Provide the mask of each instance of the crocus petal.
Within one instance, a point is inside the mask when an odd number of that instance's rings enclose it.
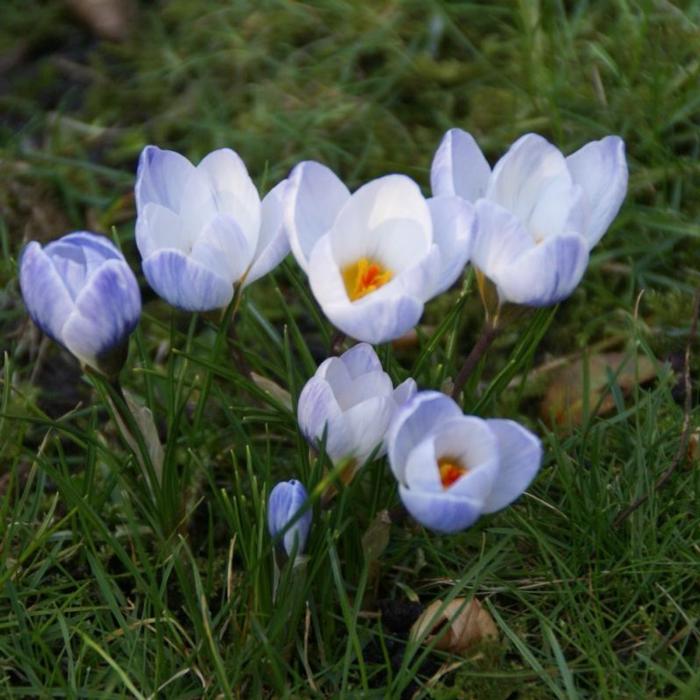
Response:
[[[366,343],[358,343],[345,352],[340,358],[348,372],[350,378],[354,379],[364,374],[372,372],[382,372],[381,362],[372,346]]]
[[[23,250],[19,264],[20,273],[19,278],[22,295],[29,314],[36,325],[45,333],[55,340],[61,342],[61,330],[74,308],[74,303],[71,296],[51,261],[38,242],[32,241]]]
[[[263,199],[261,211],[261,225],[257,248],[254,255],[254,261],[246,277],[244,286],[248,285],[265,275],[273,269],[286,257],[290,250],[289,240],[283,222],[283,212],[284,194],[287,182],[283,180],[274,187]]]
[[[428,204],[431,214],[433,230],[433,240],[439,251],[438,263],[429,273],[429,282],[424,289],[424,299],[427,300],[434,297],[448,289],[462,273],[470,257],[474,237],[475,215],[473,206],[459,197],[443,196],[429,199]]]
[[[432,391],[424,391],[418,393],[411,399],[402,405],[396,413],[388,430],[386,438],[390,465],[395,476],[400,483],[405,483],[404,470],[408,455],[415,446],[424,439],[426,434],[432,427],[452,418],[461,416],[462,412],[457,404],[451,399],[440,392]]]
[[[417,386],[415,380],[411,378],[409,378],[396,387],[393,393],[393,398],[398,408],[401,406],[414,396],[417,390]]]
[[[335,392],[336,398],[342,410],[347,410],[364,400],[369,396],[376,395],[374,396],[389,398],[393,393],[393,387],[390,376],[381,370],[376,372],[366,373],[354,379],[342,390],[336,388]]]
[[[372,258],[389,267],[394,275],[414,265],[422,256],[426,255],[432,243],[432,223],[428,206],[415,182],[403,175],[388,175],[369,182],[358,189],[342,207],[329,233],[335,263],[340,267],[354,263],[361,258]]]
[[[479,518],[481,511],[481,504],[464,497],[456,497],[446,491],[442,492],[420,491],[407,488],[400,484],[399,489],[400,497],[405,507],[416,521],[435,532],[449,534],[463,530],[469,527]]]
[[[224,307],[232,300],[233,288],[229,282],[178,251],[165,249],[157,252],[143,261],[142,265],[145,277],[156,293],[172,305],[187,311],[206,311]]]
[[[194,242],[199,231],[186,230],[183,226],[182,218],[170,209],[154,202],[150,202],[143,207],[136,220],[135,236],[138,249],[142,258],[147,258],[158,250],[167,248],[180,250],[185,253],[189,251]]]
[[[531,249],[511,264],[500,268],[492,278],[497,286],[500,300],[531,306],[547,306],[557,303],[570,295],[580,281],[588,263],[588,248],[587,241],[577,233],[547,239],[541,244]]]
[[[580,203],[575,193],[568,192],[573,185],[565,159],[559,150],[542,137],[535,134],[527,134],[515,142],[495,167],[485,197],[497,203],[509,211],[528,228],[535,239],[544,238],[551,234],[548,227],[545,231],[535,227],[551,226],[545,214],[556,214],[556,232],[564,232],[569,216],[576,218],[571,209],[580,208]]]
[[[210,152],[197,166],[197,170],[208,177],[211,188],[214,192],[218,210],[235,218],[243,233],[247,236],[253,247],[257,244],[258,233],[260,229],[261,213],[261,203],[257,189],[251,179],[244,163],[237,153],[227,147]]]
[[[568,157],[566,161],[574,182],[581,186],[585,193],[588,206],[588,222],[584,234],[591,249],[599,241],[618,212],[627,191],[628,175],[624,142],[618,136],[608,136],[598,141],[590,142]]]
[[[470,202],[474,202],[484,195],[491,172],[491,168],[473,137],[469,133],[460,129],[452,128],[445,134],[435,154],[431,167],[431,186],[433,195],[456,195]]]
[[[339,417],[342,413],[330,384],[324,379],[314,375],[305,385],[299,397],[297,408],[297,419],[301,432],[309,442],[315,443],[322,438],[327,421]]]
[[[195,169],[188,159],[178,153],[150,145],[145,147],[142,151],[139,159],[135,189],[137,209],[140,215],[142,210],[150,201],[167,207],[175,212],[179,212],[182,200],[186,195],[185,186],[189,177]]]
[[[498,477],[484,505],[483,512],[491,513],[501,509],[508,505],[521,495],[533,480],[541,465],[542,457],[542,448],[540,440],[533,434],[514,421],[502,419],[490,419],[486,422],[497,438],[500,457],[500,468]]]
[[[291,248],[297,262],[304,271],[308,272],[309,258],[316,243],[331,227],[338,213],[350,196],[350,192],[338,177],[328,167],[313,161],[307,161],[298,164],[292,171],[288,179],[288,185],[284,194],[284,221]]]
[[[301,554],[305,547],[312,520],[312,509],[308,509],[290,526],[295,517],[304,507],[308,499],[307,492],[301,483],[296,480],[291,480],[287,482],[280,482],[272,489],[268,501],[267,514],[268,530],[273,538],[277,536],[289,527],[282,538],[282,544],[287,554],[291,555],[295,548],[297,554]]]
[[[527,231],[515,216],[504,208],[493,202],[482,199],[477,202],[476,207],[477,225],[474,237],[471,255],[472,264],[492,279],[501,268],[510,265],[530,249],[534,248],[534,243]]]
[[[395,405],[390,398],[375,396],[355,405],[343,414],[345,429],[348,433],[352,441],[354,455],[358,462],[358,466],[362,465],[377,447],[382,445],[387,428],[395,411]],[[348,455],[338,455],[343,457]]]
[[[248,239],[238,225],[237,220],[230,215],[219,214],[210,221],[196,241],[190,253],[190,259],[226,281],[231,286],[240,279],[252,260],[253,251]]]
[[[141,309],[141,300],[138,285],[132,271],[124,261],[112,259],[105,262],[97,272],[91,276],[76,298],[74,309],[66,321],[62,330],[61,341],[73,354],[84,362],[99,369],[100,357],[123,343],[138,323]]]

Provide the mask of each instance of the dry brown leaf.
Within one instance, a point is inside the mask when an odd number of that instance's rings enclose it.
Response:
[[[647,382],[656,376],[656,369],[654,363],[647,356],[639,355],[635,358],[623,353],[602,353],[579,359],[552,372],[550,383],[541,405],[541,414],[544,420],[554,427],[568,427],[581,424],[586,403],[591,411],[597,410],[597,415],[602,415],[614,408],[615,404],[614,399],[608,389],[611,375],[615,377],[615,382],[625,396],[637,385]],[[587,371],[587,387],[584,381],[586,376]],[[588,396],[583,395],[588,388]]]
[[[101,38],[116,41],[122,41],[127,38],[132,23],[136,8],[134,0],[66,0],[66,3],[76,16],[86,24],[92,32]]]
[[[390,540],[390,533],[392,522],[387,509],[379,511],[376,516],[362,537],[362,549],[366,559],[370,563],[379,559],[385,550]]]
[[[291,394],[275,382],[263,376],[251,371],[250,373],[250,377],[255,384],[261,389],[270,395],[291,412],[293,410]]]
[[[465,598],[456,598],[444,607],[440,614],[437,613],[443,605],[443,601],[439,599],[428,606],[411,628],[410,639],[415,640],[422,640],[427,644],[434,642],[436,649],[464,655],[471,649],[482,642],[498,640],[498,631],[492,617],[475,597],[468,603]]]

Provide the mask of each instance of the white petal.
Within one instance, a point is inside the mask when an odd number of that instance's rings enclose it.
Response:
[[[32,241],[23,250],[19,263],[19,278],[22,295],[29,314],[36,325],[45,333],[58,342],[62,342],[61,332],[64,325],[74,308],[74,303],[71,296],[48,256],[37,242]]]
[[[477,202],[476,207],[477,224],[472,248],[471,259],[473,265],[484,273],[489,278],[493,279],[501,268],[510,265],[526,252],[536,246],[527,231],[515,216],[507,210],[491,201],[482,199]]]
[[[288,185],[284,194],[284,221],[292,252],[303,271],[308,272],[308,262],[314,245],[331,227],[338,213],[350,196],[350,192],[338,177],[328,167],[313,161],[307,161],[298,164],[292,171],[288,179]]]
[[[399,493],[402,501],[406,508],[416,521],[428,528],[439,533],[449,534],[463,530],[472,525],[481,516],[480,504],[465,497],[455,496],[446,491],[441,493],[425,491],[412,490],[399,484]]]
[[[333,257],[340,268],[356,262],[362,257],[374,259],[390,269],[395,275],[414,265],[427,254],[432,244],[432,223],[428,206],[417,185],[410,178],[400,175],[389,175],[369,182],[356,191],[340,210],[329,234],[332,244]]]
[[[386,436],[390,466],[395,476],[400,482],[405,483],[404,476],[407,457],[411,450],[438,426],[450,418],[462,416],[462,412],[457,404],[451,399],[442,393],[434,391],[423,391],[417,393],[414,397],[400,407],[395,414]]]
[[[404,474],[404,481],[406,486],[413,491],[425,491],[439,493],[444,492],[440,476],[434,435],[429,431],[425,438],[411,449],[407,456]]]
[[[474,416],[460,415],[442,421],[431,429],[431,433],[434,437],[437,458],[446,457],[455,458],[473,473],[481,467],[493,464],[498,466],[499,456],[496,438],[484,420]]]
[[[237,223],[236,219],[229,215],[220,214],[214,218],[197,239],[190,253],[190,258],[226,281],[231,285],[239,280],[251,262],[253,253],[248,239],[241,230]]]
[[[358,343],[343,353],[340,358],[346,368],[351,379],[354,379],[364,374],[375,372],[382,371],[382,365],[373,347],[366,343]]]
[[[580,231],[586,236],[590,249],[600,240],[619,210],[627,191],[628,173],[624,142],[618,136],[609,136],[598,141],[590,142],[567,158],[566,162],[574,182],[582,187],[585,193],[588,206],[588,223],[585,231]]]
[[[396,387],[393,393],[393,397],[397,407],[401,406],[413,397],[417,391],[417,386],[415,380],[411,378],[409,378]]]
[[[334,393],[328,382],[314,375],[305,385],[299,397],[297,408],[297,418],[300,429],[308,441],[316,446],[321,439],[328,421],[337,418],[342,413],[335,398]]]
[[[474,238],[476,220],[474,207],[459,197],[442,196],[427,200],[433,224],[433,238],[439,252],[438,262],[429,273],[430,282],[425,286],[424,299],[430,299],[448,289],[462,273],[470,257]]]
[[[393,393],[393,387],[390,377],[382,371],[367,373],[355,378],[345,387],[341,390],[335,389],[335,395],[341,409],[345,411],[370,397],[378,397],[389,398]]]
[[[500,267],[492,279],[496,283],[501,301],[508,301],[518,304],[541,307],[555,304],[569,296],[581,280],[588,263],[588,250],[587,241],[577,233],[548,239],[544,243],[531,249],[508,266]]]
[[[89,279],[76,299],[75,307],[62,329],[62,341],[71,352],[84,362],[99,369],[101,356],[105,355],[122,344],[138,323],[141,309],[141,300],[138,285],[133,273],[124,260],[111,259],[105,262]]]
[[[185,229],[181,217],[170,209],[159,204],[148,202],[137,216],[135,231],[136,243],[142,258],[146,258],[161,249],[175,249],[187,254],[191,248],[199,232]]]
[[[185,186],[195,168],[187,158],[173,151],[163,150],[155,146],[146,146],[141,153],[138,165],[135,191],[137,210],[140,214],[142,210],[150,201],[167,207],[175,212],[179,212],[182,200],[187,194]]]
[[[286,257],[290,250],[289,242],[283,222],[283,210],[284,192],[288,181],[284,180],[279,183],[263,198],[261,212],[261,227],[253,263],[246,277],[244,286],[248,285],[265,275],[273,269]]]
[[[565,159],[559,150],[543,138],[534,134],[528,134],[517,140],[495,166],[486,194],[487,199],[494,201],[514,214],[529,231],[533,237],[538,240],[552,234],[551,228],[556,233],[565,232],[565,223],[571,219],[571,228],[581,215],[581,206],[575,191],[571,191],[573,184]],[[552,221],[548,220],[547,215],[556,215]]]
[[[142,265],[145,277],[156,293],[172,305],[187,311],[207,311],[225,307],[231,300],[233,293],[233,287],[228,281],[178,251],[165,249],[157,252],[143,261]]]
[[[490,419],[485,421],[497,437],[500,456],[500,467],[498,477],[484,505],[484,513],[490,513],[502,509],[521,495],[533,480],[541,465],[542,455],[541,441],[532,433],[513,421],[501,419]]]
[[[435,154],[431,167],[431,186],[433,195],[456,195],[470,202],[474,202],[485,194],[491,172],[491,169],[474,138],[468,133],[460,129],[452,128],[445,134]]]
[[[353,448],[353,452],[359,463],[363,464],[375,449],[382,445],[386,431],[395,410],[395,406],[391,398],[381,397],[373,397],[355,405],[344,413],[345,428],[351,437]]]
[[[224,148],[209,153],[197,166],[198,171],[208,177],[211,188],[214,192],[218,211],[228,214],[235,218],[243,233],[247,236],[253,247],[257,244],[261,218],[261,203],[257,189],[252,181],[242,160],[232,149]]]

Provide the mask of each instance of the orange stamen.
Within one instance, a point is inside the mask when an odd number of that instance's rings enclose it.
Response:
[[[391,280],[393,274],[379,263],[370,259],[362,257],[356,262],[345,267],[342,271],[343,280],[349,297],[351,301],[357,300],[378,289]]]
[[[463,467],[457,459],[450,457],[443,457],[438,460],[438,464],[442,486],[446,489],[456,482],[461,477],[469,471],[467,468]]]

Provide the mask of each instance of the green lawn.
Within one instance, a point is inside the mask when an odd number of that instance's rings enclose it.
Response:
[[[27,698],[423,697],[527,700],[537,698],[700,698],[700,454],[694,440],[685,456],[683,357],[690,333],[693,292],[700,278],[700,3],[551,0],[483,3],[429,0],[209,2],[200,0],[142,3],[129,39],[120,44],[97,40],[58,1],[4,0],[0,9],[0,330],[3,342],[0,426],[0,696]],[[333,334],[292,257],[244,295],[233,334],[225,338],[216,316],[175,313],[142,282],[144,311],[121,382],[151,408],[166,448],[163,492],[154,500],[109,415],[106,386],[83,376],[73,357],[41,338],[26,317],[17,282],[17,256],[26,240],[48,241],[72,230],[87,229],[112,235],[141,275],[134,237],[133,188],[137,155],[148,142],[177,150],[195,161],[214,148],[230,146],[242,156],[261,191],[266,192],[300,160],[317,159],[331,166],[351,188],[386,172],[406,172],[428,192],[430,160],[445,130],[455,125],[474,133],[492,164],[522,132],[540,132],[567,153],[612,132],[625,138],[630,169],[629,193],[622,210],[593,256],[584,280],[570,300],[517,322],[495,343],[464,396],[465,411],[519,419],[544,439],[545,463],[533,485],[515,505],[454,536],[439,536],[396,516],[379,559],[366,558],[362,538],[381,510],[399,503],[385,459],[370,463],[325,511],[318,502],[325,461],[311,457],[281,390],[271,395],[250,379],[250,369],[296,396],[330,348]],[[462,284],[429,304],[413,346],[378,350],[394,381],[413,375],[421,388],[439,388],[456,373],[477,337],[483,313],[470,271]],[[412,602],[476,595],[499,626],[500,640],[458,658],[406,640]],[[276,481],[294,476],[314,490],[314,517],[305,566],[284,571],[273,603],[273,547],[265,525],[265,498]],[[552,430],[545,391],[557,378],[540,367],[582,355],[583,409],[578,426]],[[626,370],[600,372],[588,360],[603,349],[627,356]],[[595,382],[609,390],[608,410],[598,416]],[[695,388],[690,398],[689,431],[699,424]],[[691,381],[700,369],[700,347],[691,343]],[[644,495],[644,503],[620,522],[619,513]],[[657,490],[655,480],[675,464],[671,477]]]

